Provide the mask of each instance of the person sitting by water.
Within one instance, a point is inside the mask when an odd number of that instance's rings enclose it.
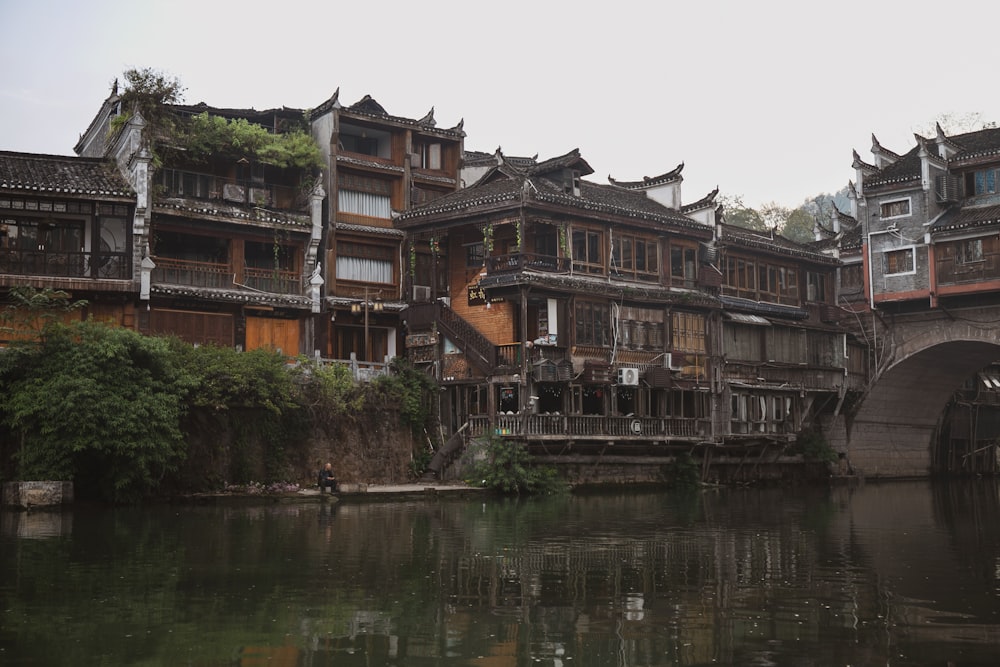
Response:
[[[332,469],[332,464],[328,462],[320,472],[318,482],[320,493],[323,493],[324,488],[329,488],[332,494],[337,491],[337,482]]]

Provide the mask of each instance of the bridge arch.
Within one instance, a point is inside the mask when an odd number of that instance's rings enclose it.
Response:
[[[936,320],[931,322],[901,323],[892,328],[894,362],[878,376],[861,403],[846,422],[847,454],[853,467],[864,475],[896,477],[926,476],[931,473],[935,429],[949,399],[969,377],[1000,358],[1000,325],[980,321]]]

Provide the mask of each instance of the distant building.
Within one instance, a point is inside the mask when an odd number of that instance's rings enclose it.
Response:
[[[1000,188],[1000,129],[992,128],[949,136],[938,125],[936,136],[927,138],[916,135],[916,146],[902,154],[892,152],[872,137],[872,162],[864,162],[855,152],[854,161],[859,222],[863,239],[866,295],[869,306],[897,309],[967,303],[981,293],[1000,291]]]

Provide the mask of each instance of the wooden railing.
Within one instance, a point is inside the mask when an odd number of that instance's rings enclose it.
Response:
[[[521,363],[521,349],[522,347],[520,343],[510,343],[496,346],[497,354],[497,362],[498,366],[510,367],[515,368],[519,368]]]
[[[466,355],[468,359],[486,372],[492,372],[497,365],[498,356],[496,346],[472,325],[449,307],[438,302],[438,325],[441,329]]]
[[[152,257],[153,261],[156,266],[152,273],[152,282],[197,287],[228,289],[237,286],[244,286],[258,291],[283,294],[302,294],[302,277],[294,271],[244,267],[242,282],[238,282],[236,272],[229,264],[176,259],[164,257]]]
[[[0,251],[0,273],[30,276],[40,276],[103,279],[126,279],[131,278],[129,258],[125,253],[58,252],[33,250],[5,249]]]
[[[163,257],[152,257],[156,268],[152,272],[152,282],[196,287],[213,288],[233,288],[234,273],[229,264],[176,259]]]
[[[826,389],[832,391],[844,383],[845,372],[843,368],[795,365],[772,366],[759,363],[726,362],[722,378],[729,381],[734,380],[749,383],[762,383],[783,384],[815,390]]]
[[[476,437],[491,433],[501,436],[567,438],[580,440],[593,439],[622,439],[643,440],[674,437],[697,438],[710,435],[710,423],[708,419],[585,415],[523,414],[496,415],[491,432],[490,417],[482,415],[470,417],[470,437]]]
[[[938,285],[964,284],[991,281],[1000,279],[1000,254],[994,253],[986,253],[981,261],[962,263],[956,261],[954,257],[936,258],[936,276]]]
[[[301,276],[293,271],[245,267],[243,284],[255,290],[283,294],[299,294],[303,293]]]
[[[498,273],[520,271],[528,269],[538,271],[562,273],[570,272],[570,258],[560,257],[530,253],[515,253],[503,255],[487,257],[487,273]]]

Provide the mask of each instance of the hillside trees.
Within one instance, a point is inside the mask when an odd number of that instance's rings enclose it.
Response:
[[[849,204],[846,187],[832,195],[824,193],[806,200],[797,208],[788,208],[774,202],[769,202],[755,208],[746,205],[740,195],[732,195],[720,197],[726,223],[766,233],[773,231],[799,243],[808,243],[814,240],[814,228],[816,223],[829,228],[831,217],[836,210],[844,211],[849,210]]]

